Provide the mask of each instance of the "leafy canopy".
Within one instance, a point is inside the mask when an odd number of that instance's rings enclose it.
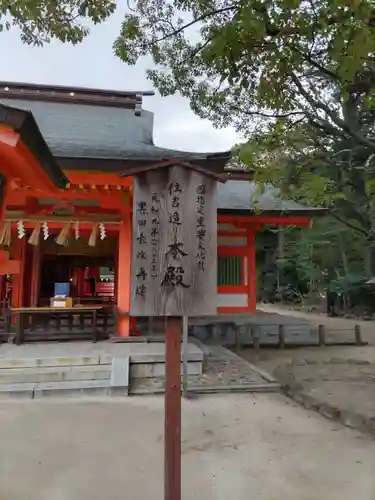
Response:
[[[218,126],[233,124],[243,132],[279,118],[292,119],[292,123],[307,116],[318,126],[327,125],[347,135],[357,135],[358,140],[366,141],[366,137],[345,122],[337,106],[331,106],[330,97],[334,85],[346,99],[355,84],[369,101],[373,95],[373,68],[375,49],[375,4],[373,0],[137,0],[123,22],[121,32],[114,45],[115,53],[127,63],[135,64],[140,56],[151,55],[158,69],[150,69],[148,75],[163,95],[179,92],[190,99],[193,108],[199,115],[211,119]]]
[[[8,30],[14,27],[19,28],[22,42],[27,44],[40,46],[54,39],[75,44],[81,42],[89,32],[87,21],[97,24],[102,22],[110,16],[116,9],[116,0],[0,0],[0,31]]]

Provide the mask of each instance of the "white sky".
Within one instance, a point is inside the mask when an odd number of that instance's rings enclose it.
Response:
[[[14,29],[6,33],[1,33],[0,57],[1,63],[0,80],[75,86],[83,86],[106,89],[127,90],[152,90],[151,82],[146,79],[145,71],[148,66],[146,59],[142,60],[135,66],[127,66],[115,57],[112,52],[112,44],[119,30],[124,13],[120,7],[114,16],[104,24],[93,27],[90,36],[81,44],[75,47],[54,42],[41,48],[25,46],[20,41],[18,31]],[[190,109],[188,101],[179,96],[164,98],[156,95],[144,99],[144,108],[153,111],[155,115],[154,140],[157,146],[200,152],[219,151],[229,149],[239,138],[233,129],[214,129],[208,121],[199,119]]]

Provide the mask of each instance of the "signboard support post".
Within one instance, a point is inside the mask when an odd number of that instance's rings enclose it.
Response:
[[[164,500],[181,500],[181,317],[166,317],[166,329],[165,333],[166,351],[165,396],[165,448],[164,463],[165,467],[164,480]]]
[[[183,315],[182,322],[182,389],[183,397],[186,398],[188,397],[188,392],[187,394],[188,388],[188,317]]]

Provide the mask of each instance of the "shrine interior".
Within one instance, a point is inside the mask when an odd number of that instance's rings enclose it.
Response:
[[[40,248],[41,255],[40,259],[39,282],[39,291],[37,301],[38,306],[49,306],[50,298],[55,295],[55,283],[69,283],[68,295],[72,300],[73,305],[96,304],[111,304],[115,302],[115,256],[117,252],[117,237],[109,237],[106,245],[100,245],[94,250],[85,241],[65,247],[60,246],[53,241],[41,243]],[[27,296],[23,302],[27,302]],[[25,288],[25,295],[28,293]]]

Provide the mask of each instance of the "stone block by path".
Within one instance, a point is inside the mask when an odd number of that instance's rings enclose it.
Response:
[[[33,399],[34,395],[34,390],[37,384],[33,383],[10,383],[6,384],[0,384],[0,399],[9,398],[16,398]]]
[[[127,396],[129,389],[129,373],[130,369],[129,362],[129,357],[116,358],[115,356],[112,361],[111,373],[110,380],[110,391],[111,395],[122,395]]]

